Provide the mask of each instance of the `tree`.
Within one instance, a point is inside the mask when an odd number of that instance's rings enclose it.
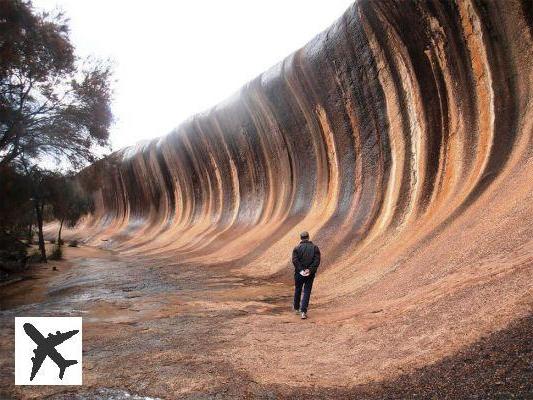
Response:
[[[0,229],[5,232],[11,232],[16,234],[20,234],[21,223],[28,222],[32,215],[29,211],[33,210],[32,205],[30,200],[32,196],[30,181],[24,174],[13,165],[7,165],[0,168]]]
[[[30,1],[16,0],[0,0],[0,188],[0,231],[11,237],[19,236],[18,227],[24,226],[30,240],[34,217],[37,223],[41,260],[46,262],[43,229],[46,207],[50,207],[54,196],[52,184],[59,179],[58,174],[39,167],[39,161],[55,160],[60,164],[68,164],[76,170],[87,163],[95,161],[98,147],[108,146],[109,128],[113,120],[110,107],[112,74],[109,62],[78,58],[69,37],[69,30],[66,18],[61,14],[37,13]],[[69,223],[76,219],[75,215],[83,213],[87,206],[81,196],[70,199],[66,210],[61,211],[56,203],[57,215],[63,215],[61,221]],[[17,226],[17,234],[11,234]]]
[[[46,204],[48,203],[51,196],[51,185],[57,177],[57,173],[41,169],[35,165],[30,166],[24,165],[26,177],[29,179],[29,184],[31,188],[32,197],[31,198],[35,212],[38,231],[38,242],[41,255],[41,262],[47,263],[47,258],[43,232],[44,214]]]
[[[31,199],[31,193],[28,179],[23,175],[13,166],[10,165],[5,167],[0,167],[0,270],[0,274],[19,270],[25,265],[27,253],[26,246],[19,238],[27,234],[26,228],[33,218],[30,197]]]
[[[30,1],[2,0],[0,4],[0,167],[23,157],[28,161],[49,156],[60,162],[68,161],[76,168],[87,162],[94,162],[95,147],[108,145],[109,128],[113,120],[110,108],[111,94],[111,69],[109,63],[87,59],[81,60],[75,56],[73,46],[70,41],[67,22],[62,14],[36,13]]]
[[[57,240],[58,247],[62,245],[61,233],[65,222],[68,227],[74,227],[82,216],[93,211],[93,205],[92,198],[85,193],[80,187],[76,180],[71,176],[59,176],[54,179],[51,187],[50,204],[52,208],[52,216],[60,222]]]

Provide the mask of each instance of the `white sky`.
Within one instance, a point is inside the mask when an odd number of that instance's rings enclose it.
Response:
[[[306,43],[340,17],[354,0],[229,0],[223,1],[209,0],[32,0],[36,7],[52,11],[57,5],[70,17],[71,37],[79,55],[113,59],[116,80],[113,107],[116,122],[111,131],[111,142],[114,150],[137,142],[166,134],[192,114],[203,111],[230,96],[244,84]]]

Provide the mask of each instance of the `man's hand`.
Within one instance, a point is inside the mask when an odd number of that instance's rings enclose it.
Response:
[[[310,270],[308,269],[306,269],[302,271],[301,275],[304,276],[309,276],[310,274]]]

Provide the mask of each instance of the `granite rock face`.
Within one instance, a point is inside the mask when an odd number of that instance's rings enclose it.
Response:
[[[288,269],[290,251],[298,240],[298,231],[307,230],[323,250],[322,282],[317,284],[323,295],[334,294],[328,283],[342,281],[334,289],[335,294],[351,293],[408,264],[420,249],[437,248],[432,254],[445,265],[460,263],[456,255],[473,251],[480,245],[492,255],[500,252],[502,236],[521,225],[497,225],[512,213],[510,206],[521,203],[521,217],[531,216],[531,166],[533,55],[532,36],[532,7],[530,1],[362,1],[354,3],[332,26],[296,52],[240,89],[234,96],[205,113],[190,118],[165,137],[115,153],[108,164],[91,167],[85,173],[99,176],[94,193],[98,209],[73,233],[97,244],[104,243],[127,254],[140,254],[176,263],[223,264],[255,276],[270,276]],[[443,242],[446,231],[458,240]],[[525,243],[508,243],[511,252]]]

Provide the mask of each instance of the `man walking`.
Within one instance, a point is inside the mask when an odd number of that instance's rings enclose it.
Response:
[[[318,247],[309,240],[309,233],[304,231],[300,235],[301,241],[299,245],[294,248],[292,255],[292,260],[295,270],[294,276],[295,280],[294,309],[296,315],[300,313],[302,319],[307,319],[307,311],[314,279],[320,263],[320,251]],[[303,297],[301,300],[302,289],[303,287]]]

